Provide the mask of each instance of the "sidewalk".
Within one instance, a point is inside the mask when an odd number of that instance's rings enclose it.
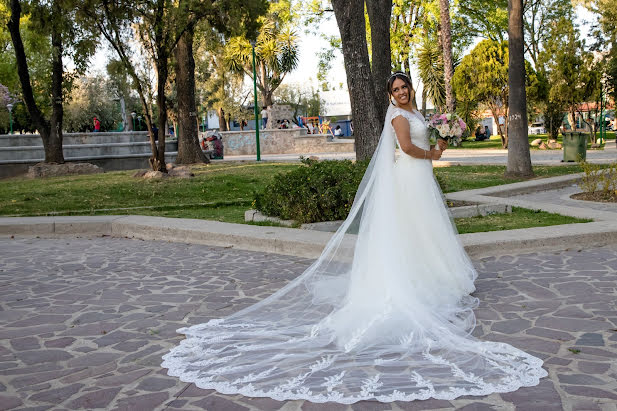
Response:
[[[542,359],[549,374],[538,386],[522,388],[514,392],[477,397],[465,396],[452,401],[438,400],[384,403],[363,401],[352,405],[326,404],[224,395],[179,381],[160,368],[161,357],[184,337],[176,329],[227,316],[266,298],[301,274],[321,251],[332,233],[296,229],[143,216],[125,216],[0,218],[0,409],[60,409],[258,411],[305,411],[502,410],[617,410],[617,384],[614,364],[617,357],[617,291],[615,284],[617,269],[617,212],[612,208],[569,204],[565,194],[556,197],[552,192],[571,189],[577,175],[556,177],[448,194],[452,197],[499,203],[523,204],[564,214],[595,218],[592,223],[460,235],[479,273],[474,294],[480,302],[474,336],[484,340],[509,343]]]
[[[437,167],[441,166],[462,164],[463,165],[479,164],[490,165],[505,165],[507,162],[507,150],[499,149],[451,149],[445,151],[441,160],[434,163]],[[587,160],[592,163],[608,163],[617,161],[617,147],[614,140],[608,140],[604,150],[587,150]],[[563,150],[531,150],[531,157],[533,165],[560,165],[569,163],[562,163],[563,155]],[[349,153],[311,153],[302,155],[305,157],[315,156],[322,160],[327,159],[355,159],[355,153],[351,152]],[[300,154],[281,154],[279,155],[261,155],[262,161],[285,162],[291,162],[298,161]],[[241,161],[256,161],[255,155],[244,155],[242,156],[225,156],[225,160],[214,160],[217,161],[228,161],[232,162]]]

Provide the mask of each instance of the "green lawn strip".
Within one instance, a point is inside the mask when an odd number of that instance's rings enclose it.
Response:
[[[183,205],[206,203],[213,203],[213,208],[224,202],[232,201],[236,203],[249,204],[253,201],[253,192],[263,190],[276,173],[287,171],[300,166],[299,164],[255,163],[234,165],[222,164],[194,167],[195,178],[183,179],[172,178],[160,180],[146,180],[132,177],[133,171],[111,172],[103,174],[37,179],[15,178],[0,181],[0,215],[45,215],[49,213],[85,214],[144,214],[145,210],[119,210],[99,212],[93,210],[139,207],[176,207]]]
[[[500,137],[497,135],[494,136],[491,136],[489,140],[479,141],[475,141],[472,139],[462,142],[462,146],[455,147],[450,145],[449,149],[503,149]],[[547,142],[548,136],[547,134],[538,134],[536,135],[529,135],[528,137],[529,143],[539,138],[546,142]],[[615,139],[615,132],[607,132],[606,138],[610,140]],[[559,135],[556,142],[563,143],[563,135]],[[590,141],[587,146],[588,150],[591,146]],[[536,147],[530,147],[531,149],[535,150],[539,149]],[[599,138],[599,132],[596,137]],[[604,143],[600,146],[603,147]]]
[[[511,214],[498,214],[466,218],[461,218],[455,219],[456,226],[460,234],[478,232],[497,231],[518,229],[566,224],[591,222],[593,220],[587,219],[582,219],[545,212],[514,207]]]
[[[441,179],[445,186],[443,188],[444,192],[454,192],[500,185],[517,182],[526,180],[520,179],[507,179],[503,176],[506,170],[506,166],[492,165],[457,165],[459,166],[439,167],[434,169],[436,173]],[[581,172],[583,171],[576,163],[571,165],[549,166],[534,166],[533,169],[537,178],[546,177],[550,177]]]
[[[194,167],[195,178],[189,179],[144,180],[132,177],[133,171],[115,172],[93,175],[35,179],[17,178],[0,180],[0,215],[126,215],[133,214],[179,218],[202,219],[234,223],[244,223],[244,212],[251,207],[254,192],[263,190],[277,173],[289,171],[302,165],[291,163],[242,163],[238,164],[220,164]],[[450,192],[510,183],[518,180],[507,180],[502,177],[506,166],[454,166],[435,169],[446,180],[446,191]],[[578,165],[533,167],[536,175],[544,177],[579,172]],[[481,219],[463,219],[461,232],[471,232],[505,226],[506,223],[486,223]],[[486,217],[517,221],[518,212],[506,215]],[[525,224],[540,225],[551,225],[535,221],[544,218],[541,214],[531,212],[535,219]],[[550,224],[564,224],[577,221],[568,217],[556,216],[558,221]],[[488,227],[468,231],[468,224]],[[515,225],[511,228],[522,228],[529,225]],[[268,223],[258,225],[277,225]]]

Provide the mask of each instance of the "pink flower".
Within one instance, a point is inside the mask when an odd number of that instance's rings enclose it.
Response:
[[[463,132],[466,128],[466,125],[463,120],[459,118],[458,122],[461,129]]]

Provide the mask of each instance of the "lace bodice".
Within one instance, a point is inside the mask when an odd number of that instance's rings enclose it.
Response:
[[[394,108],[392,114],[392,119],[401,116],[407,119],[409,123],[410,129],[411,140],[413,144],[423,149],[427,150],[430,148],[428,132],[428,129],[424,120],[419,112],[412,113],[406,110],[399,108]],[[396,140],[396,132],[393,133],[395,140]],[[389,126],[393,127],[391,122]],[[398,141],[394,141],[396,142],[398,145]]]

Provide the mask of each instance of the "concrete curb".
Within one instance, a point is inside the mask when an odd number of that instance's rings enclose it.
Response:
[[[42,217],[0,218],[0,235],[24,237],[105,236],[186,243],[235,248],[246,250],[297,256],[309,258],[318,258],[333,233],[278,227],[266,227],[198,220],[140,216],[81,216],[79,217]],[[554,249],[592,247],[617,243],[617,221],[573,224],[525,229],[467,234],[463,234],[459,236],[468,253],[472,256],[477,257],[522,251],[533,251],[543,249]],[[347,235],[345,245],[350,246],[355,240],[355,235]]]

